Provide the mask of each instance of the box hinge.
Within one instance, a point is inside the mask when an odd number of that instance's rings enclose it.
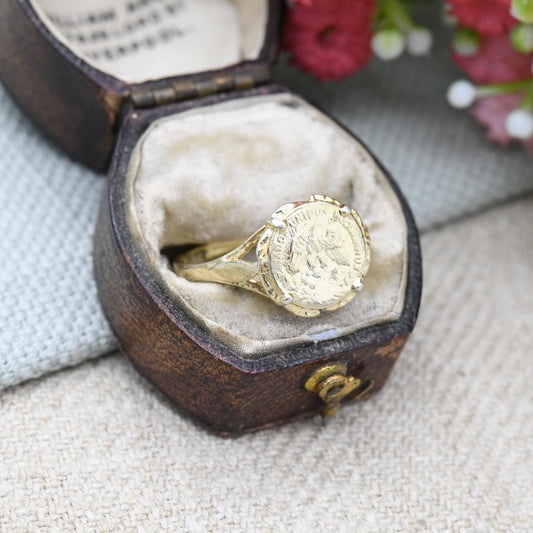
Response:
[[[169,86],[158,89],[145,89],[135,90],[128,94],[130,100],[135,108],[147,108],[181,101],[228,91],[250,88],[269,81],[271,76],[268,66],[260,65],[242,71],[219,74],[211,78],[199,79],[190,79],[173,83]]]

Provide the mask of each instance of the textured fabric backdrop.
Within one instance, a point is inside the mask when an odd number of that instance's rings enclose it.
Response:
[[[426,264],[425,288],[419,322],[386,387],[376,396],[361,404],[343,407],[331,420],[308,419],[235,439],[225,439],[211,435],[177,412],[117,354],[4,392],[0,399],[0,531],[14,533],[43,531],[110,532],[189,532],[248,533],[337,531],[342,532],[531,533],[533,522],[533,402],[531,344],[533,337],[533,311],[530,288],[533,282],[533,197],[423,235],[422,246]]]
[[[104,179],[67,159],[38,134],[25,117],[16,108],[0,86],[0,299],[0,389],[106,352],[115,347],[110,331],[99,309],[91,269],[91,238]],[[520,148],[505,150],[485,142],[482,130],[466,114],[449,109],[444,100],[447,85],[460,74],[448,61],[447,38],[442,30],[438,34],[434,55],[426,59],[405,58],[387,65],[377,61],[357,76],[339,83],[321,84],[289,67],[282,61],[275,71],[276,80],[288,85],[322,106],[360,135],[382,159],[395,176],[410,201],[421,228],[426,229],[498,201],[533,190],[533,159]]]

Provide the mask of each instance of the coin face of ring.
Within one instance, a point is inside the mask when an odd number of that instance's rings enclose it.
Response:
[[[257,245],[257,254],[263,286],[271,298],[301,316],[316,316],[323,310],[334,310],[346,305],[362,287],[362,282],[369,266],[370,252],[368,233],[359,216],[353,209],[331,198],[315,195],[308,201],[284,205],[274,213]]]

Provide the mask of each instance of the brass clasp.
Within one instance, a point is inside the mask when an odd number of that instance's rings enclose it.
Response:
[[[373,385],[373,381],[369,380],[362,384],[361,379],[351,376],[347,376],[347,369],[346,365],[339,363],[335,363],[322,366],[313,373],[308,379],[305,384],[305,388],[310,391],[317,393],[325,404],[322,414],[323,417],[328,417],[332,415],[339,409],[343,402],[349,401],[353,401],[362,397]]]

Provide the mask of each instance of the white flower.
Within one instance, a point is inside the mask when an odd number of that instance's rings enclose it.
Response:
[[[424,28],[416,28],[407,33],[407,51],[411,54],[415,56],[427,55],[429,53],[433,43],[433,35],[428,29]]]
[[[523,109],[516,109],[509,114],[506,119],[506,132],[512,137],[523,140],[527,140],[533,136],[533,113]]]
[[[529,23],[533,23],[533,0],[512,0],[511,9],[511,13],[514,17],[523,22]]]
[[[476,98],[477,94],[476,87],[470,82],[466,80],[458,80],[449,87],[447,94],[447,100],[452,107],[459,109],[463,109],[472,105]]]
[[[457,17],[451,14],[451,7],[448,3],[444,3],[442,9],[442,21],[445,26],[450,27],[455,27],[458,25],[458,21]]]
[[[455,34],[452,42],[452,46],[455,52],[463,56],[470,56],[474,55],[479,51],[480,45],[480,38],[478,33],[474,30],[466,28],[468,29],[459,29]]]
[[[524,53],[529,53],[533,51],[533,25],[529,24],[517,24],[513,29],[510,36],[513,47],[518,51]]]
[[[383,60],[390,60],[395,59],[401,55],[405,48],[405,38],[402,32],[396,28],[388,28],[379,31],[374,34],[371,42],[372,48],[376,56]]]

